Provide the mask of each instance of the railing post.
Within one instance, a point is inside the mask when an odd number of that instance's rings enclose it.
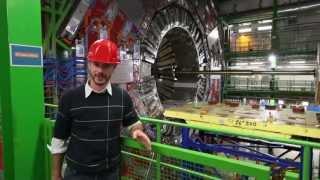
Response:
[[[161,160],[161,156],[158,152],[157,154],[156,170],[156,179],[159,180],[161,179],[161,169],[160,164]],[[157,143],[161,143],[161,125],[160,123],[156,123],[156,134],[157,132],[156,141]]]
[[[312,179],[312,149],[310,146],[303,146],[302,153],[303,151],[302,166],[302,180],[308,180]],[[301,177],[300,178],[301,180]]]

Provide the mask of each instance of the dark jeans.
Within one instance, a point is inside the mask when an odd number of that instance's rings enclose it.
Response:
[[[120,180],[120,168],[118,167],[111,170],[95,174],[90,174],[78,172],[78,171],[69,167],[67,167],[65,171],[64,178],[63,180]]]

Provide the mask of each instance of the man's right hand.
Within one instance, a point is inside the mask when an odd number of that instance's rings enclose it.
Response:
[[[53,154],[52,164],[53,163],[52,169],[53,167],[52,172],[52,180],[60,180],[64,179],[62,177],[62,172],[61,174],[62,170],[61,172],[63,158],[64,154]]]

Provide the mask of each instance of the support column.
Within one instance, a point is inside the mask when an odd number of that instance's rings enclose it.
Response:
[[[279,52],[278,54],[279,46],[279,40],[277,24],[278,10],[278,4],[277,0],[273,0],[273,18],[272,23],[271,40],[271,51],[277,58],[278,60],[279,56]],[[275,77],[276,76],[272,74],[271,77],[270,88],[272,92],[272,95],[274,98],[275,92],[277,89],[276,81]],[[275,70],[273,67],[272,70]]]
[[[280,43],[278,33],[278,28],[277,24],[278,18],[278,2],[277,0],[273,0],[273,19],[272,24],[271,41],[271,48],[273,52],[273,53],[277,53],[277,52],[279,49],[279,45]]]
[[[316,68],[315,83],[315,88],[316,86],[315,91],[316,91],[315,94],[315,103],[318,105],[320,105],[320,43],[318,43],[317,46],[317,55]],[[320,172],[319,173],[320,175]]]
[[[0,79],[1,89],[0,87],[1,104],[3,119],[4,157],[4,174],[6,180],[34,180],[43,179],[43,158],[41,155],[44,148],[40,146],[40,127],[41,123],[44,119],[43,94],[43,76],[42,59],[41,36],[41,10],[40,0],[0,0],[0,37],[1,41],[0,46]]]

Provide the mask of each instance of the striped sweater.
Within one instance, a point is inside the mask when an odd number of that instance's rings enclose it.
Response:
[[[97,93],[93,92],[85,99],[85,86],[81,86],[68,92],[62,96],[59,105],[59,110],[54,130],[54,137],[60,139],[70,139],[65,158],[66,158],[68,166],[70,166],[81,172],[94,173],[107,170],[119,165],[120,161],[120,131],[122,126],[126,127],[135,123],[138,119],[136,112],[134,110],[132,101],[128,94],[118,87],[112,85],[112,97],[108,92],[102,93]]]

